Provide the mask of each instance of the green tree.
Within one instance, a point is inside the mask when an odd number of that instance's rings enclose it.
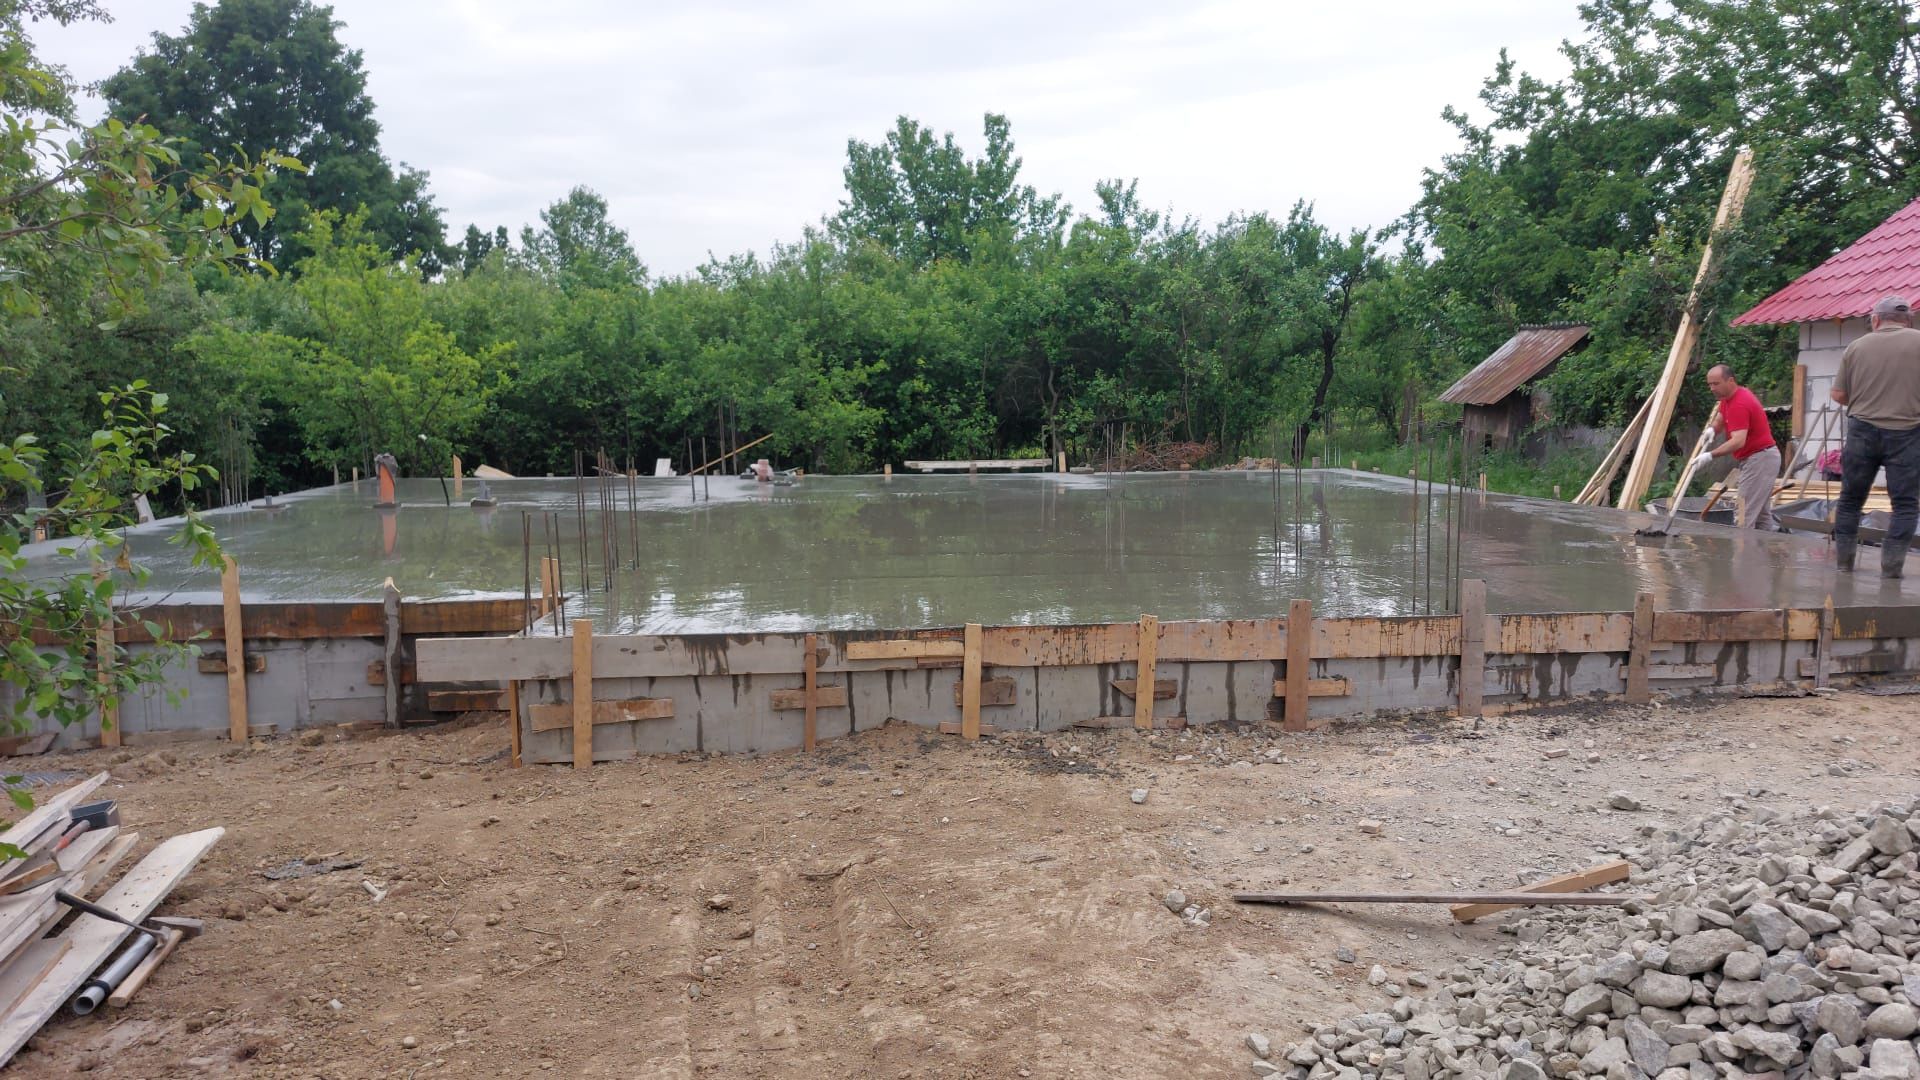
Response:
[[[627,233],[611,222],[607,200],[589,188],[580,185],[541,212],[542,227],[537,230],[529,226],[522,230],[520,258],[544,278],[569,292],[581,289],[634,287],[646,283],[646,270],[630,244]]]
[[[297,244],[312,212],[330,210],[345,213],[366,207],[369,234],[392,260],[418,254],[420,270],[432,276],[450,260],[441,213],[427,190],[427,174],[401,165],[397,170],[383,155],[360,52],[344,47],[331,8],[303,0],[219,0],[215,4],[198,3],[180,35],[154,34],[151,47],[101,85],[113,117],[151,124],[179,138],[189,160],[202,153],[228,154],[235,147],[276,147],[308,163],[307,173],[276,175],[266,193],[280,214],[244,224],[239,234],[258,257],[292,267],[306,253]]]

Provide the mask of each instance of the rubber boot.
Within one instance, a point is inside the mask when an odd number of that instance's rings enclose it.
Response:
[[[1896,541],[1888,540],[1883,542],[1881,554],[1881,575],[1883,579],[1902,579],[1909,547],[1911,541]]]
[[[1854,538],[1836,538],[1835,542],[1836,554],[1836,566],[1839,573],[1852,573],[1855,567],[1857,542]]]

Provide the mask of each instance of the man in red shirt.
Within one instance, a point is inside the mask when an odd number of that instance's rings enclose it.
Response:
[[[1735,460],[1740,527],[1774,531],[1778,528],[1771,511],[1774,488],[1782,461],[1763,408],[1754,393],[1738,384],[1727,364],[1711,366],[1706,376],[1710,390],[1719,401],[1720,415],[1714,426],[1724,440],[1695,459],[1696,471],[1707,466],[1716,457],[1729,455]]]

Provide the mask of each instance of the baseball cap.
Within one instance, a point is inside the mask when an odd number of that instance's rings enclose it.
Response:
[[[1906,298],[1896,295],[1883,297],[1874,304],[1872,313],[1877,316],[1906,316],[1911,315],[1911,308]]]

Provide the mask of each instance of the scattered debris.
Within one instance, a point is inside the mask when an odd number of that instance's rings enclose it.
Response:
[[[1137,805],[1146,803],[1149,794],[1148,789],[1142,788],[1136,788],[1131,791],[1130,796],[1130,802]]]
[[[330,860],[315,862],[295,858],[276,868],[262,871],[262,876],[271,880],[289,880],[310,877],[359,867],[364,863],[364,859]]]

